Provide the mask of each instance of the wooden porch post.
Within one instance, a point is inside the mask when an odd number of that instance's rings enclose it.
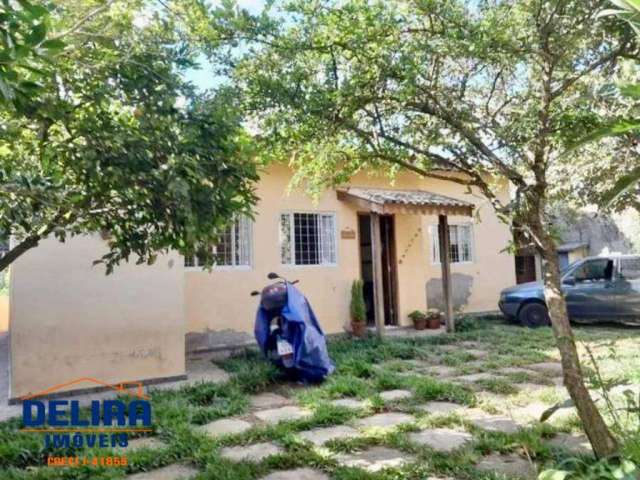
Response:
[[[374,306],[376,331],[379,338],[383,338],[385,326],[385,315],[384,304],[382,266],[380,220],[379,214],[373,212],[370,214],[371,236],[372,243],[371,250],[373,268],[374,298]]]
[[[452,289],[451,273],[450,268],[450,238],[448,224],[448,219],[446,215],[439,215],[439,223],[438,227],[440,250],[440,258],[442,273],[442,282],[445,310],[445,319],[447,332],[454,332],[455,328],[453,312]]]

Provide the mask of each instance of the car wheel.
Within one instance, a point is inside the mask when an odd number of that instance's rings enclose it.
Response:
[[[522,326],[530,328],[536,328],[550,325],[550,320],[546,306],[539,303],[530,303],[523,306],[518,313],[518,320]]]

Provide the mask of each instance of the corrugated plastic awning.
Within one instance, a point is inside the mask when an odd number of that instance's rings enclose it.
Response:
[[[474,205],[468,202],[422,190],[403,190],[356,187],[349,187],[337,190],[337,196],[339,200],[349,202],[374,213],[384,214],[403,213],[427,215],[457,215],[472,216]]]

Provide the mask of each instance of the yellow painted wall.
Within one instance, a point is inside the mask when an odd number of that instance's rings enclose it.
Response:
[[[173,254],[159,258],[154,266],[122,265],[113,274],[105,277],[103,267],[90,264],[105,251],[105,244],[97,237],[76,237],[63,244],[53,240],[44,241],[12,265],[10,315],[12,386],[11,396],[17,397],[80,377],[91,376],[110,383],[180,375],[185,371],[185,332],[230,331],[252,333],[258,298],[249,296],[250,291],[265,286],[267,272],[276,271],[291,279],[299,279],[301,289],[309,299],[325,331],[331,333],[340,332],[349,321],[350,284],[360,276],[358,239],[341,239],[340,231],[350,229],[357,232],[357,209],[337,200],[335,191],[326,192],[316,203],[299,191],[286,194],[291,172],[279,164],[265,172],[257,188],[260,201],[253,230],[253,263],[250,269],[218,269],[211,272],[185,268],[182,257]],[[452,265],[452,272],[473,276],[472,290],[464,309],[469,312],[495,310],[500,289],[516,283],[513,256],[501,252],[510,240],[509,228],[499,222],[486,201],[479,195],[465,194],[465,187],[449,182],[422,179],[412,174],[402,174],[390,185],[388,178],[360,175],[353,179],[351,185],[426,190],[466,200],[477,204],[474,231],[475,257],[472,263]],[[440,276],[439,265],[432,264],[429,226],[438,223],[435,217],[398,214],[396,218],[396,246],[398,265],[398,307],[401,324],[408,325],[407,314],[415,309],[427,309],[425,283]],[[278,240],[279,214],[287,211],[335,212],[337,228],[337,266],[281,266]],[[451,217],[451,223],[470,219]],[[505,183],[504,198],[509,194]]]
[[[185,273],[185,302],[188,332],[201,332],[207,330],[230,330],[252,332],[258,298],[248,296],[251,290],[260,289],[267,283],[266,274],[270,271],[276,271],[288,278],[301,280],[299,287],[309,299],[325,331],[331,333],[340,332],[349,321],[350,286],[352,281],[360,276],[358,239],[340,239],[340,231],[349,228],[357,232],[357,210],[348,204],[337,200],[335,191],[328,191],[316,203],[298,190],[287,194],[290,172],[285,166],[275,165],[263,174],[257,193],[260,199],[253,231],[253,268],[244,270],[222,269],[209,272],[189,268]],[[500,223],[488,203],[479,195],[465,194],[466,187],[450,182],[423,178],[407,173],[399,176],[391,186],[387,177],[359,175],[349,183],[354,186],[372,186],[384,188],[422,189],[466,200],[476,204],[476,217],[472,220],[468,218],[450,217],[451,223],[474,221],[475,258],[471,263],[453,265],[451,271],[473,276],[473,286],[465,311],[472,312],[496,310],[500,290],[515,283],[514,256],[501,252],[510,241],[510,233],[506,225]],[[413,310],[427,308],[425,283],[431,278],[440,276],[440,265],[432,265],[429,226],[438,222],[436,216],[396,215],[396,246],[398,261],[398,275],[399,319],[402,324],[409,325],[407,314]],[[278,214],[287,211],[335,212],[337,216],[338,266],[281,266],[278,242]],[[503,197],[508,198],[508,189],[505,183]]]
[[[64,244],[48,239],[21,257],[12,265],[10,314],[11,352],[11,397],[18,397],[83,377],[91,377],[110,383],[180,375],[185,373],[184,326],[183,260],[177,256],[160,257],[154,266],[121,265],[112,275],[105,276],[103,266],[92,267],[92,262],[105,252],[104,243],[97,237],[75,237]],[[76,388],[90,388],[96,385],[80,384]]]

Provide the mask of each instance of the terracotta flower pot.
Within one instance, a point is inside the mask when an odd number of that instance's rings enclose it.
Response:
[[[423,318],[414,318],[413,320],[414,324],[414,328],[417,330],[423,330],[428,327],[427,326],[427,321],[426,317],[421,317]]]
[[[440,328],[441,322],[440,318],[438,317],[430,317],[427,321],[427,328],[430,329],[436,329]]]
[[[357,337],[364,337],[366,334],[367,330],[367,326],[365,322],[353,322],[352,320],[351,324],[352,330],[352,334]]]

